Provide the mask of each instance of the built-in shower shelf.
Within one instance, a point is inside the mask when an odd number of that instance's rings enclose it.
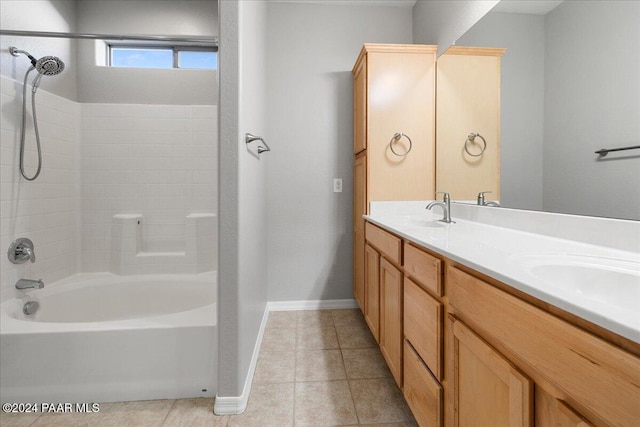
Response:
[[[211,213],[194,213],[186,215],[184,225],[184,242],[176,242],[175,246],[187,248],[182,251],[148,251],[143,228],[144,218],[142,214],[132,213],[113,215],[111,227],[111,272],[122,275],[133,274],[174,273],[200,273],[217,269],[217,232],[216,215]]]

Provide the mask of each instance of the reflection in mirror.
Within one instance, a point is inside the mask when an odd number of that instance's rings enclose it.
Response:
[[[456,42],[456,46],[482,46],[507,48],[502,59],[501,80],[501,204],[506,207],[640,220],[640,149],[611,153],[605,158],[593,153],[602,148],[616,148],[640,144],[640,27],[636,24],[640,19],[640,1],[573,1],[533,2],[504,0]]]

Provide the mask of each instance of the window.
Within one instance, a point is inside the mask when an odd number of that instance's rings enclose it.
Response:
[[[160,68],[205,69],[217,69],[217,47],[173,46],[115,45],[109,45],[109,65],[113,67]]]

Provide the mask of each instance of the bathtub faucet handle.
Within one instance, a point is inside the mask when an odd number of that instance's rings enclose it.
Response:
[[[33,242],[27,238],[19,238],[14,241],[10,246],[8,253],[9,260],[15,264],[22,264],[28,260],[33,264],[36,260]]]

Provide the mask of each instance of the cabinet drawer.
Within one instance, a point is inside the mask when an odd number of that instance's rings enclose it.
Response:
[[[633,355],[553,315],[452,266],[448,266],[446,274],[447,280],[447,292],[451,306],[488,339],[492,339],[527,364],[523,366],[536,367],[532,372],[543,377],[571,397],[573,407],[593,420],[600,419],[594,424],[621,425],[640,425],[640,359]]]
[[[410,279],[404,278],[404,335],[437,379],[442,380],[442,333],[443,305]]]
[[[417,421],[420,426],[432,426],[437,427],[442,425],[442,415],[443,391],[442,387],[431,374],[422,362],[420,358],[408,341],[404,340],[404,384],[403,393],[405,398]]]
[[[404,247],[404,270],[405,274],[413,279],[417,283],[437,296],[443,296],[442,283],[442,261],[435,257],[405,242]]]
[[[401,239],[372,224],[367,222],[365,226],[365,235],[366,239],[370,244],[378,249],[382,254],[385,257],[397,265],[402,265],[402,243]]]

